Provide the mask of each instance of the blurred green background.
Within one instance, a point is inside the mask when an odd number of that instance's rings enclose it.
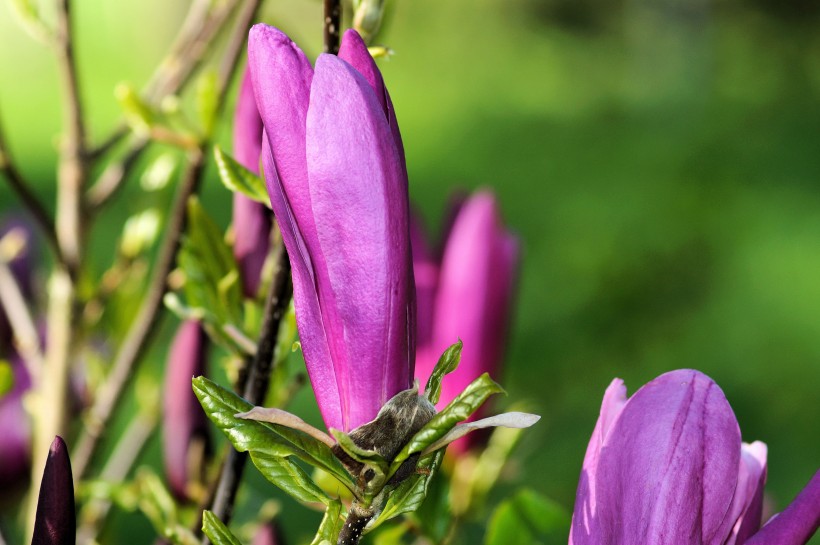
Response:
[[[513,400],[528,399],[544,419],[524,436],[510,475],[571,508],[583,456],[605,388],[615,376],[625,379],[630,392],[664,371],[691,366],[709,374],[720,384],[736,412],[745,441],[761,440],[769,444],[769,496],[781,509],[813,475],[820,463],[820,3],[799,1],[679,0],[387,0],[391,9],[379,41],[396,50],[381,66],[394,101],[405,142],[413,199],[431,227],[439,225],[452,190],[491,187],[497,193],[507,224],[521,236],[524,260],[503,382]],[[141,86],[166,49],[186,10],[186,3],[151,0],[111,2],[88,0],[76,3],[79,65],[93,136],[104,137],[120,117],[112,89],[121,80]],[[0,113],[13,153],[43,199],[53,203],[55,145],[61,119],[54,63],[48,51],[17,29],[6,2],[0,2]],[[261,20],[282,27],[312,56],[321,48],[321,4],[314,0],[268,2]],[[93,234],[100,268],[106,264],[123,217],[146,205],[133,182]],[[226,226],[230,218],[226,195],[211,170],[203,192],[207,208]],[[17,210],[16,198],[0,183],[0,211]],[[317,416],[311,400],[305,394],[295,410]],[[158,374],[165,347],[153,350],[150,369]]]

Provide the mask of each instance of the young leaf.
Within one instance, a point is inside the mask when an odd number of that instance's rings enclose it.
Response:
[[[178,514],[175,502],[159,477],[147,468],[141,468],[135,479],[136,504],[139,509],[149,520],[160,535],[175,545],[194,545],[198,542],[190,530],[179,522]]]
[[[240,542],[214,513],[208,510],[204,510],[202,520],[202,531],[210,540],[215,545],[242,545]]]
[[[217,75],[215,70],[205,70],[199,77],[196,84],[195,105],[204,135],[212,135],[218,105],[218,89]]]
[[[454,371],[457,367],[460,361],[463,344],[459,339],[455,344],[451,345],[441,356],[428,379],[425,389],[425,396],[434,404],[438,403],[441,391],[441,383],[444,376]]]
[[[392,476],[409,456],[415,453],[421,452],[447,434],[458,423],[467,419],[491,395],[504,392],[503,388],[492,380],[486,372],[468,385],[466,389],[430,420],[422,429],[418,431],[393,460],[388,477]]]
[[[115,97],[119,102],[129,126],[138,134],[147,135],[150,131],[152,126],[156,125],[158,114],[149,105],[145,103],[134,88],[130,85],[126,83],[119,83],[115,88]]]
[[[246,413],[253,408],[248,402],[204,377],[198,377],[193,380],[193,389],[208,416],[226,435],[237,450],[241,452],[248,451],[252,456],[257,454],[275,458],[294,456],[310,464],[321,468],[330,473],[351,490],[355,487],[350,476],[327,445],[304,433],[283,426],[235,417],[239,413]]]
[[[242,295],[237,264],[230,249],[223,239],[220,229],[206,213],[196,198],[190,198],[188,205],[188,229],[182,243],[178,258],[179,268],[183,271],[185,279],[184,287],[185,305],[201,315],[209,332],[234,352],[242,353],[242,349],[235,344],[225,332],[226,328],[231,326],[238,329],[242,322]]]
[[[443,449],[432,454],[421,458],[416,467],[416,473],[400,483],[393,491],[388,493],[388,498],[383,508],[376,519],[368,527],[369,532],[386,521],[403,513],[415,511],[421,504],[426,496],[429,484],[437,472],[444,454]]]
[[[286,457],[274,456],[264,451],[250,451],[251,460],[267,480],[297,500],[306,503],[318,503],[329,504],[332,500],[311,478],[301,467]]]
[[[233,192],[239,192],[251,199],[270,207],[270,201],[264,181],[258,176],[244,167],[229,155],[222,150],[219,146],[214,146],[214,154],[220,179],[227,189]]]
[[[275,424],[283,426],[303,432],[331,447],[336,443],[330,436],[308,424],[298,416],[278,408],[253,407],[249,412],[235,414],[237,418],[253,420]]]
[[[533,543],[554,544],[565,544],[570,524],[570,516],[560,505],[528,489],[521,489],[513,496],[500,504],[491,517],[484,543],[488,545],[529,545]]]
[[[451,429],[447,434],[426,448],[423,454],[428,454],[445,446],[453,442],[467,434],[475,430],[491,427],[526,428],[535,424],[541,417],[538,415],[519,412],[508,412],[471,422],[460,424]]]
[[[337,539],[344,520],[341,516],[342,512],[342,505],[340,500],[336,499],[327,504],[327,508],[316,534],[310,545],[320,545],[326,542],[335,543]]]

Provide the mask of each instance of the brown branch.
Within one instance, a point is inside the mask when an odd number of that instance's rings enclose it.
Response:
[[[340,0],[324,0],[324,33],[323,38],[324,48],[324,52],[328,53],[337,54],[339,49],[340,41],[341,13],[341,4]]]
[[[196,191],[200,183],[205,164],[206,152],[212,144],[206,139],[191,156],[188,168],[177,192],[165,231],[165,235],[149,286],[148,293],[117,354],[111,371],[102,387],[96,400],[89,413],[88,419],[72,456],[72,464],[77,478],[81,478],[87,471],[103,431],[118,405],[123,390],[156,330],[166,288],[168,275],[174,266],[181,236],[185,226],[188,200]],[[249,0],[237,18],[237,28],[242,38],[233,37],[226,50],[218,85],[218,113],[224,107],[227,91],[243,48],[249,22],[254,18],[261,0]]]
[[[57,19],[55,30],[55,47],[58,69],[62,81],[63,91],[64,138],[62,144],[58,175],[58,186],[57,207],[55,225],[63,262],[74,279],[78,274],[81,261],[83,224],[82,194],[88,173],[88,164],[85,152],[86,131],[83,115],[83,109],[79,89],[71,30],[70,0],[58,0]]]
[[[53,222],[49,214],[43,205],[30,188],[32,186],[23,177],[12,159],[0,125],[0,171],[6,178],[10,186],[20,199],[39,227],[49,244],[59,257],[59,247]]]

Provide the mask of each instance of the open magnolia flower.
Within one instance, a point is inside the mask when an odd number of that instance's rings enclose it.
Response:
[[[761,442],[742,443],[737,420],[722,391],[709,377],[695,370],[677,370],[662,375],[644,386],[628,399],[623,381],[617,379],[606,389],[599,417],[587,450],[578,487],[569,543],[573,545],[612,545],[642,543],[657,545],[744,545],[803,545],[815,531],[820,520],[820,477],[816,475],[794,503],[760,531],[763,492],[766,476],[766,446]]]

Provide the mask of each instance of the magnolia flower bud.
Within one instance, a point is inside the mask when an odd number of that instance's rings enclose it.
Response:
[[[327,427],[347,431],[372,420],[388,400],[411,385],[415,355],[415,301],[409,240],[407,176],[401,139],[391,101],[379,71],[360,36],[352,29],[345,33],[338,55],[320,54],[314,71],[303,52],[281,31],[264,25],[253,26],[249,39],[249,65],[256,102],[264,124],[263,164],[266,184],[292,267],[296,316],[305,362],[322,415]]]
[[[416,363],[416,377],[422,384],[426,381],[443,351],[458,339],[464,341],[459,367],[443,381],[439,409],[447,405],[473,380],[483,373],[498,374],[504,349],[519,257],[518,240],[503,226],[493,194],[482,190],[458,204],[452,217],[446,222],[448,227],[440,264],[429,248],[418,224],[413,229],[413,258],[418,298],[419,340]],[[454,444],[455,451],[463,450],[482,438],[482,434],[472,434]]]
[[[205,455],[209,452],[210,446],[207,418],[192,390],[191,378],[204,374],[207,360],[208,338],[198,321],[186,321],[181,325],[173,342],[168,358],[164,391],[163,452],[167,478],[172,492],[179,499],[190,499],[189,486],[191,479],[197,477],[197,470],[201,470]]]
[[[76,524],[73,480],[71,466],[67,446],[61,437],[56,436],[50,448],[41,483],[35,521],[32,545],[71,545],[75,544]]]

